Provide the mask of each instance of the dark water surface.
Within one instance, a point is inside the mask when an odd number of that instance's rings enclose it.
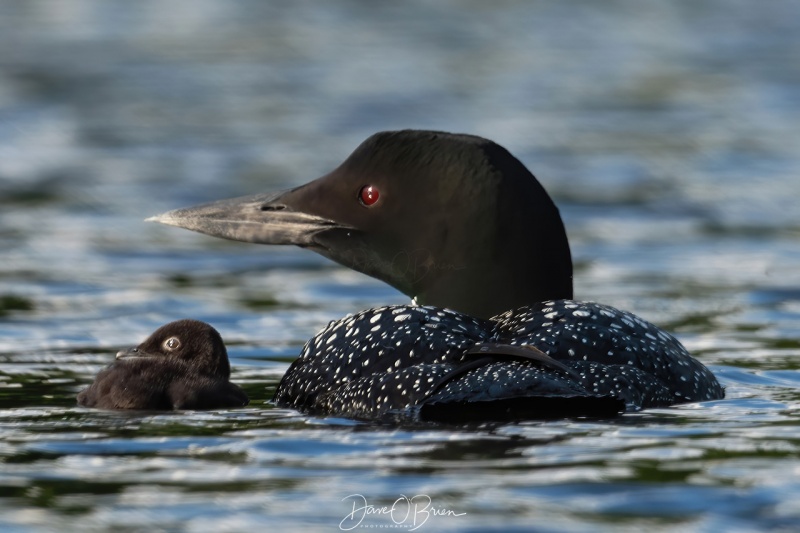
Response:
[[[0,7],[0,530],[5,531],[231,531],[377,529],[435,531],[725,531],[798,530],[800,521],[800,3],[776,2],[365,2],[55,1],[4,2]],[[327,172],[372,132],[404,126],[477,133],[503,143],[532,169],[561,205],[576,260],[576,296],[628,309],[674,332],[727,386],[728,400],[630,414],[613,421],[567,420],[465,428],[394,428],[310,418],[268,404],[278,380],[303,343],[330,320],[367,307],[407,300],[378,281],[350,272],[303,250],[230,243],[142,221],[148,216],[193,203],[296,185]],[[213,323],[229,344],[234,378],[254,400],[243,410],[162,414],[102,412],[75,407],[75,396],[120,348],[138,343],[158,325],[189,316]],[[394,517],[377,512],[397,501]]]

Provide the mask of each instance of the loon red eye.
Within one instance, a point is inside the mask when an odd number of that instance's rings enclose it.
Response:
[[[359,193],[359,199],[363,206],[368,206],[368,207],[373,205],[379,200],[380,194],[378,188],[372,185],[367,185],[362,187]]]

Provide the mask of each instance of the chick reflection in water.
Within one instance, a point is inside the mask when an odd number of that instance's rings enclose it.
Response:
[[[161,327],[137,347],[117,353],[115,362],[99,373],[92,384],[77,395],[78,405],[103,409],[173,410],[192,409],[208,409],[241,407],[248,404],[249,399],[242,389],[229,381],[230,367],[226,349],[220,334],[213,327],[203,322],[188,319],[172,322]]]

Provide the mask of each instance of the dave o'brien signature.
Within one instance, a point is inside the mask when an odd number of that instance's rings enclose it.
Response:
[[[377,506],[369,504],[366,498],[360,494],[352,494],[345,497],[343,501],[352,500],[352,511],[346,515],[339,525],[341,530],[348,531],[360,526],[366,517],[372,515],[388,516],[394,524],[409,528],[408,531],[415,531],[427,522],[431,516],[465,516],[466,512],[458,513],[450,509],[434,507],[430,496],[423,494],[419,494],[412,497],[401,495],[391,505]]]

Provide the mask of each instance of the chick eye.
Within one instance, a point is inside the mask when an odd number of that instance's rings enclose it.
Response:
[[[169,351],[173,351],[178,349],[181,345],[180,340],[176,337],[171,337],[164,341],[163,346],[165,350]]]
[[[360,190],[359,195],[359,199],[362,205],[368,207],[374,205],[379,199],[380,195],[380,191],[376,186],[370,185],[364,185]]]

